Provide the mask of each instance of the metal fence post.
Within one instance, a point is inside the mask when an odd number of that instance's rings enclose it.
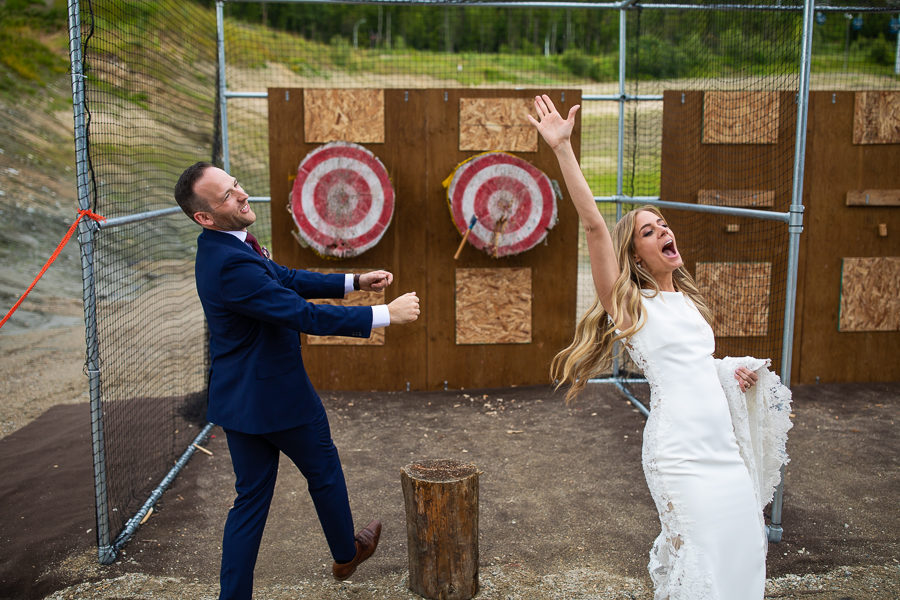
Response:
[[[894,75],[900,75],[900,24],[898,24],[898,30],[896,33],[895,48],[895,52]],[[900,14],[898,14],[897,18],[900,22]]]
[[[626,93],[626,63],[627,41],[626,29],[627,21],[626,6],[619,8],[619,76],[618,89],[619,93],[618,108],[617,141],[617,163],[616,186],[616,197],[623,198],[624,161],[624,113]],[[612,377],[617,379],[621,376],[619,359],[620,347],[619,342],[615,342],[613,347],[612,366]],[[616,222],[622,218],[622,208],[621,203],[616,203]]]
[[[226,95],[227,89],[226,78],[224,16],[223,9],[223,0],[216,0],[216,12],[217,34],[216,40],[217,48],[218,97],[221,122],[221,146],[223,165],[223,170],[230,173],[230,152],[228,134],[227,100]]]
[[[83,278],[83,299],[86,339],[86,357],[85,370],[89,379],[91,422],[97,532],[99,559],[102,564],[110,564],[115,558],[115,551],[111,545],[108,509],[106,461],[100,386],[99,345],[97,328],[96,297],[94,274],[94,233],[99,230],[95,221],[83,218],[78,227],[78,238],[80,246]],[[90,209],[90,179],[84,85],[84,75],[79,0],[68,0],[68,17],[74,124],[78,200],[79,210]]]
[[[796,293],[798,274],[799,237],[802,230],[804,207],[802,201],[807,126],[811,56],[812,30],[814,19],[815,0],[805,0],[804,8],[800,73],[793,176],[792,200],[790,211],[788,261],[783,336],[781,374],[782,381],[785,386],[790,387],[794,322],[795,316]],[[781,526],[784,476],[784,469],[782,466],[782,478],[774,494],[768,531],[768,539],[773,542],[781,541],[783,530]]]

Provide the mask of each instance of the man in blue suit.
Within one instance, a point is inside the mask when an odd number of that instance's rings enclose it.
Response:
[[[304,369],[298,333],[368,337],[373,327],[412,322],[419,316],[419,300],[414,291],[403,295],[386,305],[357,307],[318,305],[306,301],[313,298],[340,298],[353,289],[381,291],[393,281],[391,272],[377,271],[357,275],[323,274],[286,268],[273,262],[246,228],[257,220],[245,193],[235,178],[213,165],[200,162],[185,170],[175,187],[175,199],[187,215],[204,228],[198,239],[195,273],[197,290],[208,322],[210,365],[208,420],[221,426],[225,431],[236,480],[236,498],[225,523],[220,580],[220,600],[251,599],[255,563],[275,485],[280,453],[287,455],[304,475],[334,561],[332,569],[334,578],[344,580],[377,549],[382,524],[375,520],[355,534],[342,467],[330,433],[326,412]]]

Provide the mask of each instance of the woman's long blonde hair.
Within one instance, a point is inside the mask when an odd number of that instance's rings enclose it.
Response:
[[[589,379],[607,371],[612,363],[614,342],[627,339],[644,325],[640,296],[641,289],[653,289],[655,294],[660,292],[658,284],[647,270],[638,266],[634,259],[634,231],[636,215],[644,210],[664,218],[655,206],[646,205],[627,212],[615,225],[612,232],[612,241],[620,271],[612,292],[612,314],[622,313],[627,316],[633,325],[617,334],[614,321],[596,296],[591,307],[578,321],[573,341],[570,345],[555,356],[551,364],[551,376],[558,388],[567,383],[571,384],[565,396],[567,403],[574,399],[583,389]],[[712,315],[689,272],[682,266],[673,271],[673,279],[676,290],[682,292],[691,299],[707,322],[712,323]]]

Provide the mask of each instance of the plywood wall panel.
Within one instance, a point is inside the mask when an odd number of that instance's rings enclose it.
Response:
[[[855,93],[854,104],[853,137],[853,144],[900,144],[900,92],[894,91],[863,91]]]
[[[900,332],[900,256],[880,257],[844,258],[842,264],[841,299],[839,326],[841,332],[858,331],[875,331]]]
[[[304,91],[304,122],[305,142],[310,143],[322,143],[334,141],[343,141],[363,144],[368,143],[385,143],[385,113],[384,90],[378,89],[309,89]]]
[[[545,243],[519,255],[495,259],[483,253],[463,250],[458,260],[452,259],[461,238],[451,219],[442,182],[462,162],[479,152],[459,150],[460,119],[457,110],[461,99],[485,99],[517,97],[530,102],[539,93],[548,92],[564,115],[571,105],[581,103],[578,90],[514,90],[450,89],[435,91],[428,99],[429,131],[427,151],[434,179],[429,174],[428,203],[429,240],[427,262],[429,266],[429,289],[446,290],[450,293],[428,293],[425,309],[429,314],[429,388],[441,389],[446,381],[449,387],[494,387],[516,382],[520,385],[549,384],[549,366],[553,356],[570,342],[575,327],[578,220],[567,194],[558,204],[558,224],[549,232]],[[456,268],[531,268],[534,293],[532,303],[532,343],[456,345],[456,305],[454,293]],[[520,155],[562,185],[562,177],[553,151],[541,141],[536,153]],[[576,153],[580,154],[580,114],[573,137]],[[455,110],[444,110],[445,103]]]
[[[396,197],[394,219],[378,245],[359,256],[341,260],[325,259],[299,244],[291,233],[295,226],[288,208],[288,198],[300,161],[320,144],[306,142],[304,135],[304,97],[310,90],[291,88],[271,88],[268,93],[271,212],[273,253],[284,266],[314,270],[329,269],[345,272],[362,272],[374,268],[385,269],[394,273],[394,282],[385,292],[386,303],[406,291],[416,291],[421,295],[426,286],[425,266],[421,258],[425,254],[426,232],[420,216],[424,209],[426,158],[423,148],[422,121],[409,118],[409,114],[424,114],[420,95],[404,94],[404,90],[384,90],[385,122],[385,143],[365,146],[381,160],[391,177]],[[311,379],[318,389],[372,390],[404,390],[408,381],[411,389],[423,389],[425,385],[425,364],[420,358],[426,354],[427,333],[425,321],[421,319],[415,323],[402,326],[390,326],[383,331],[384,343],[378,346],[304,345],[304,360]]]
[[[532,342],[532,280],[530,268],[477,268],[473,269],[457,269],[455,294],[456,308],[456,344],[528,344]]]
[[[775,144],[778,138],[779,120],[779,94],[775,92],[705,92],[703,110],[703,143],[710,144]]]
[[[716,336],[731,337],[764,336],[768,333],[768,315],[771,278],[771,263],[715,263],[697,263],[695,280],[714,316],[713,329]]]
[[[900,206],[900,189],[888,190],[869,189],[865,190],[851,190],[846,193],[846,206]]]
[[[359,338],[339,336],[326,336],[306,335],[305,343],[311,345],[345,345],[378,346],[384,345],[385,328],[375,328],[369,338]],[[342,306],[370,306],[385,303],[385,291],[376,292],[352,291],[342,299],[317,299],[312,301],[315,303]],[[324,273],[344,273],[338,269],[313,269],[317,272]],[[361,268],[362,273],[377,269],[371,268]]]
[[[416,291],[422,299],[422,316],[415,324],[385,328],[383,346],[304,345],[304,360],[311,378],[318,389],[407,389],[443,389],[445,380],[450,388],[548,384],[550,359],[570,342],[575,323],[578,219],[568,199],[559,203],[559,222],[542,245],[514,257],[495,259],[478,252],[463,252],[458,261],[452,258],[461,238],[451,219],[442,180],[461,162],[478,152],[459,150],[460,129],[459,110],[461,98],[488,99],[518,97],[523,104],[545,90],[396,89],[384,91],[385,142],[366,146],[386,166],[396,193],[395,219],[378,245],[360,256],[338,261],[324,259],[298,244],[291,233],[295,226],[287,208],[288,194],[300,160],[319,145],[305,141],[303,98],[310,90],[272,88],[268,97],[272,234],[272,251],[281,263],[292,267],[360,272],[375,267],[393,271],[395,282],[386,292],[385,302],[406,291]],[[531,343],[456,345],[455,272],[457,268],[530,268],[533,285]],[[536,152],[522,156],[553,179],[563,182],[555,157],[546,144],[539,144]],[[575,90],[549,90],[561,111],[580,101],[580,94]],[[578,154],[580,146],[580,117],[572,140]]]
[[[533,99],[518,97],[490,98],[464,98],[459,98],[459,150],[464,151],[491,151],[536,152],[538,147],[538,133],[525,116],[533,112]]]
[[[855,93],[822,91],[810,93],[806,172],[804,191],[805,217],[800,251],[806,262],[806,269],[799,274],[802,293],[798,298],[797,312],[803,315],[803,325],[796,338],[794,357],[794,380],[803,383],[869,381],[892,381],[900,379],[900,362],[896,359],[900,336],[897,331],[844,331],[841,321],[847,317],[842,313],[843,257],[879,258],[900,256],[900,212],[893,206],[847,206],[847,191],[900,189],[900,153],[895,146],[887,144],[853,144],[856,113]],[[878,236],[878,225],[884,223],[888,236]],[[867,287],[864,283],[854,287],[859,291]]]
[[[775,194],[774,190],[711,190],[701,189],[698,193],[698,204],[709,205],[756,208],[760,208],[764,207],[769,208],[774,205]]]

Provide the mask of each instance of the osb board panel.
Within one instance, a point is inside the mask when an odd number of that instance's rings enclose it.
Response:
[[[333,141],[342,141],[360,143],[385,143],[385,113],[384,90],[378,89],[307,89],[304,94],[305,98],[303,104],[305,141],[309,143],[323,143]]]
[[[369,338],[360,338],[340,336],[326,336],[306,335],[305,343],[311,345],[358,345],[379,346],[384,345],[385,328],[374,328]],[[384,304],[385,291],[376,292],[352,291],[342,299],[321,299],[311,300],[315,303],[342,306],[368,306]],[[322,273],[344,273],[345,271],[338,269],[313,269]],[[376,269],[370,268],[361,268],[358,272],[368,272]]]
[[[532,342],[532,281],[530,268],[456,269],[456,344],[526,344]]]
[[[385,143],[367,146],[390,171],[396,197],[395,213],[391,225],[377,245],[360,256],[341,260],[325,259],[299,244],[291,233],[296,227],[289,211],[288,198],[300,161],[320,144],[306,143],[304,132],[304,98],[306,90],[294,88],[271,88],[268,95],[272,248],[280,263],[290,267],[316,270],[333,269],[345,272],[363,272],[372,268],[386,269],[394,274],[394,282],[385,292],[384,302],[389,302],[406,291],[416,291],[421,297],[426,287],[426,266],[421,258],[425,253],[427,231],[421,217],[425,210],[425,179],[421,175],[426,169],[422,120],[409,118],[410,114],[425,115],[421,94],[411,93],[404,97],[404,90],[384,90],[385,122]],[[426,381],[423,357],[426,353],[427,331],[425,317],[411,324],[389,326],[383,330],[384,344],[379,346],[304,345],[303,356],[308,374],[318,389],[370,390],[404,390],[408,381],[411,389],[424,389]]]
[[[888,190],[869,189],[865,190],[852,190],[847,192],[846,201],[846,206],[900,206],[900,189]]]
[[[764,207],[771,208],[774,204],[775,193],[774,190],[711,190],[701,189],[698,193],[698,204],[739,207],[749,207],[753,208]]]
[[[900,243],[896,234],[900,229],[900,211],[893,206],[847,207],[846,201],[847,190],[900,189],[900,154],[896,146],[883,144],[852,144],[855,110],[855,93],[821,91],[810,93],[810,102],[804,201],[806,208],[800,251],[801,264],[797,302],[797,313],[801,321],[795,332],[792,382],[807,383],[823,382],[894,381],[900,379],[900,363],[897,359],[897,349],[900,345],[900,331],[840,331],[842,292],[842,257],[900,257]],[[879,237],[877,226],[882,223],[886,224],[888,237]]]
[[[900,331],[900,255],[886,257],[856,258],[844,258],[842,265],[841,300],[839,325],[842,332],[859,331]]]
[[[549,365],[554,355],[571,341],[576,319],[578,217],[567,195],[558,163],[551,149],[541,140],[536,152],[523,157],[562,186],[564,198],[558,205],[558,224],[549,232],[545,243],[513,257],[493,258],[484,253],[463,251],[457,261],[452,258],[462,238],[453,223],[447,206],[446,191],[440,184],[458,164],[475,155],[478,151],[459,151],[459,98],[499,98],[520,97],[531,102],[537,94],[547,92],[564,115],[573,104],[582,104],[579,90],[518,90],[450,89],[435,91],[429,96],[427,152],[430,158],[427,216],[429,243],[427,256],[429,289],[427,296],[423,296],[423,312],[428,314],[430,343],[428,355],[429,385],[430,389],[442,389],[445,381],[450,388],[498,387],[512,385],[545,385],[549,383]],[[460,345],[456,343],[456,304],[454,296],[456,268],[527,268],[531,268],[534,291],[532,302],[532,342],[528,344],[482,344]],[[581,117],[579,112],[572,138],[576,156],[580,155]],[[445,104],[454,108],[446,111]]]
[[[533,99],[517,97],[503,98],[468,98],[464,97],[459,99],[459,150],[464,151],[499,151],[536,152],[538,145],[538,133],[525,116],[533,112]]]
[[[703,114],[703,143],[712,144],[773,144],[777,141],[779,125],[779,92],[705,92]]]
[[[696,282],[713,314],[713,329],[716,336],[729,337],[764,336],[768,332],[768,315],[771,275],[771,263],[697,263],[696,268]]]
[[[900,143],[900,92],[890,91],[866,91],[856,92],[854,102],[853,144],[895,144]]]

